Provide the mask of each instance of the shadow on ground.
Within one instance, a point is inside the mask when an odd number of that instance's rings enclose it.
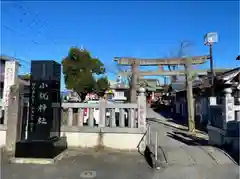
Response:
[[[211,146],[208,144],[208,140],[201,138],[198,137],[191,134],[189,134],[185,132],[173,131],[174,132],[169,132],[168,131],[167,136],[173,139],[181,142],[187,145],[192,146]],[[239,157],[239,153],[231,150],[231,146],[226,146],[222,147],[214,146],[224,151],[231,156],[233,160],[239,165],[240,165]]]
[[[176,124],[181,125],[187,127],[188,125],[188,119],[185,117],[180,116],[172,113],[171,112],[168,108],[161,106],[157,108],[153,108],[153,110],[161,115],[167,119],[167,121],[172,122]],[[201,121],[196,119],[195,121],[195,125],[196,129],[201,130],[199,131],[207,132],[207,127],[206,127],[207,125],[200,122]]]
[[[148,165],[152,168],[156,167],[154,166],[154,162],[153,155],[148,146],[146,146],[146,148],[144,152],[144,157]]]
[[[174,132],[168,132],[167,135],[168,136],[174,139],[186,144],[187,145],[197,146],[199,145],[204,146],[208,146],[208,140],[189,134],[186,132],[172,131]]]

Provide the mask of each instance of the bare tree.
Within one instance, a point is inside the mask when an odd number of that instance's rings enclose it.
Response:
[[[168,56],[173,57],[178,57],[180,58],[186,56],[186,55],[188,52],[188,48],[193,46],[193,42],[192,44],[191,42],[187,40],[184,40],[180,42],[180,46],[178,47],[176,51],[171,51],[170,55]],[[168,65],[168,67],[169,71],[173,71],[179,68],[179,65]],[[176,82],[177,78],[177,76],[172,76],[171,79],[172,82]]]

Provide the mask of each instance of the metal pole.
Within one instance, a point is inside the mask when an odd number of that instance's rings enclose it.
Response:
[[[4,150],[2,145],[1,147],[0,145],[0,179],[3,179],[3,150]]]
[[[148,125],[148,142],[150,148],[151,142],[151,134],[150,125]]]
[[[155,141],[155,159],[157,162],[158,156],[157,157],[158,152],[157,154],[158,148],[158,132],[156,132]]]
[[[212,49],[212,44],[210,44],[209,47],[210,59],[210,63],[211,77],[211,96],[212,96],[216,95],[214,93],[214,78],[215,74],[214,76],[213,62]]]

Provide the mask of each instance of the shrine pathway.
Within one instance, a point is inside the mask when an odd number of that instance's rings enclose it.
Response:
[[[151,143],[155,145],[155,137],[157,131],[158,141],[158,160],[160,160],[160,170],[154,173],[154,178],[181,179],[210,179],[214,178],[223,179],[234,179],[239,178],[239,167],[234,161],[234,160],[221,150],[214,147],[208,145],[207,138],[203,135],[199,135],[202,137],[194,136],[190,135],[184,128],[177,128],[174,126],[172,127],[164,124],[167,119],[161,116],[149,108],[147,112],[150,119],[147,121],[150,126],[151,139]]]

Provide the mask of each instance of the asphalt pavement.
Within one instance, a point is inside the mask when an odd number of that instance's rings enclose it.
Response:
[[[2,174],[2,179],[82,179],[86,178],[107,179],[151,179],[154,175],[154,170],[149,167],[145,161],[144,157],[140,154],[136,152],[131,152],[103,151],[96,151],[92,149],[80,149],[76,150],[68,150],[66,156],[55,164],[51,165],[43,165],[21,164],[9,164],[5,157],[5,162],[3,163]]]

